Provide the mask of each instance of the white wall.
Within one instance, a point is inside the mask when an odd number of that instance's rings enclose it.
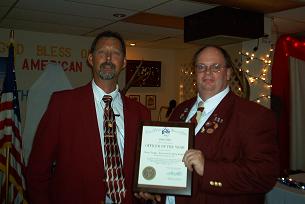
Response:
[[[25,119],[26,101],[27,92],[33,83],[40,75],[43,71],[43,66],[50,60],[61,61],[67,69],[65,72],[73,87],[82,85],[90,81],[91,77],[91,70],[86,64],[86,56],[91,43],[93,39],[92,37],[85,37],[57,34],[33,32],[19,30],[15,30],[16,52],[16,68],[17,86],[20,91],[19,96],[21,103],[21,116]],[[177,102],[181,102],[179,92],[179,85],[181,66],[190,63],[194,53],[200,46],[196,47],[187,49],[175,50],[139,48],[133,47],[127,47],[127,59],[138,60],[146,60],[161,61],[162,65],[161,70],[161,87],[132,87],[128,90],[127,95],[140,95],[140,100],[145,106],[145,95],[156,95],[156,109],[152,111],[152,119],[157,120],[160,106],[167,106],[169,101],[174,98]],[[257,43],[256,39],[241,43],[225,46],[233,60],[241,58],[238,54],[239,50],[246,51],[253,50]],[[250,99],[253,100],[262,94],[270,94],[270,88],[265,89],[265,84],[256,83],[251,85],[251,94]],[[8,42],[9,29],[0,29],[0,56],[7,56],[7,50],[6,46]],[[265,53],[266,49],[270,47],[271,41],[260,39],[260,44],[259,49],[255,54]],[[251,66],[251,73],[256,74],[261,70],[261,65],[253,63]],[[120,87],[123,88],[125,81],[125,72],[123,71],[120,78]],[[40,60],[41,66],[31,67],[30,63],[32,59],[36,63]],[[262,104],[269,107],[269,100],[261,100]],[[81,70],[75,68],[75,64],[81,64]]]
[[[127,59],[132,60],[140,60],[161,61],[161,87],[132,87],[128,90],[127,95],[140,95],[140,99],[141,103],[145,105],[146,95],[156,95],[156,109],[151,111],[153,121],[158,119],[159,108],[162,106],[167,106],[169,101],[176,98],[177,77],[176,70],[176,63],[175,52],[174,50],[158,49],[137,48],[133,47],[127,47]]]
[[[73,87],[79,86],[88,82],[91,77],[91,69],[86,64],[86,53],[90,45],[92,38],[47,33],[31,32],[20,30],[15,30],[15,64],[17,84],[17,88],[19,91],[19,96],[22,125],[23,127],[26,111],[26,103],[28,91],[32,85],[39,77],[43,72],[47,64],[51,60],[62,63],[66,70],[65,72]],[[0,29],[0,57],[7,57],[8,53],[7,54],[8,49],[7,46],[9,42],[9,36],[10,30],[6,29]]]
[[[59,34],[44,33],[15,30],[15,42],[16,52],[15,63],[17,83],[19,94],[22,123],[23,125],[26,111],[26,100],[28,91],[33,83],[37,80],[42,73],[45,67],[50,60],[60,61],[67,69],[65,72],[73,87],[80,86],[87,83],[91,80],[91,70],[86,63],[86,55],[93,39],[90,37],[83,37]],[[132,60],[144,60],[161,61],[161,87],[133,87],[128,90],[127,95],[134,94],[139,94],[141,97],[141,101],[145,106],[145,95],[156,95],[156,110],[152,110],[152,119],[157,121],[159,107],[168,105],[169,100],[176,98],[177,77],[176,70],[176,51],[172,50],[167,50],[139,48],[127,47],[127,59]],[[10,30],[6,29],[0,29],[0,56],[7,57],[7,45],[9,41],[8,37]],[[123,88],[125,80],[125,72],[122,72],[120,79],[120,88]],[[81,69],[75,68],[75,64],[81,64]],[[31,61],[33,61],[35,65],[31,66]],[[38,67],[38,62],[40,62]]]

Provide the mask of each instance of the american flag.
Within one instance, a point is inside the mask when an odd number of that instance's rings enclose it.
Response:
[[[25,180],[23,173],[25,168],[22,150],[22,140],[20,128],[21,126],[19,105],[14,63],[14,47],[12,42],[9,47],[9,52],[6,65],[6,73],[1,93],[0,112],[0,204],[26,204],[25,195]],[[7,178],[7,174],[9,174],[8,185],[6,184]]]

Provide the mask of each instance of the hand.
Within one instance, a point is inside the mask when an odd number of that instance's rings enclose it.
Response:
[[[134,193],[135,197],[139,198],[137,199],[152,200],[153,202],[154,203],[161,202],[161,197],[160,195],[156,195],[145,192],[140,192],[138,193]]]
[[[191,171],[195,170],[195,172],[201,176],[203,176],[204,170],[204,156],[200,150],[190,149],[185,152],[182,162],[183,161],[186,167]]]

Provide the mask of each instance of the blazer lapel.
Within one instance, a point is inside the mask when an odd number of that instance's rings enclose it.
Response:
[[[211,141],[214,141],[218,139],[215,139],[223,136],[222,131],[228,122],[229,119],[232,114],[232,109],[229,107],[232,107],[234,102],[234,96],[232,92],[230,91],[224,98],[216,108],[211,115],[197,134],[196,141],[199,145],[203,145],[207,148],[209,146]]]
[[[129,138],[130,132],[130,128],[136,128],[135,122],[135,118],[131,117],[135,114],[128,103],[129,102],[125,100],[125,97],[122,93],[121,96],[122,100],[123,104],[124,122],[124,151],[123,162],[124,160],[123,166],[123,170],[125,175],[126,183],[129,184],[133,182],[132,180],[134,171],[133,170],[134,168],[132,160],[134,160],[135,155],[131,154],[136,146],[131,144],[136,144],[137,141],[131,141],[132,138]]]
[[[182,111],[180,115],[179,116],[179,120],[185,122],[187,117],[188,116],[190,111],[192,107],[195,103],[196,101],[196,97],[193,98],[189,101],[188,102],[182,109]]]
[[[101,145],[100,136],[97,120],[95,105],[93,92],[91,82],[84,87],[84,88],[80,90],[81,102],[81,106],[79,107],[84,107],[86,108],[81,108],[80,113],[80,120],[84,121],[82,122],[84,128],[82,128],[84,131],[82,136],[86,138],[84,142],[87,147],[91,147],[93,148],[88,148],[88,152],[87,153],[91,156],[89,157],[93,156],[93,158],[97,163],[100,168],[101,172],[103,172],[103,168],[104,164]]]

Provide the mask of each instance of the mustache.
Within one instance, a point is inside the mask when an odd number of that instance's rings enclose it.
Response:
[[[109,66],[113,69],[115,69],[115,65],[111,62],[105,62],[101,64],[100,67],[101,68],[105,68],[103,67]]]

